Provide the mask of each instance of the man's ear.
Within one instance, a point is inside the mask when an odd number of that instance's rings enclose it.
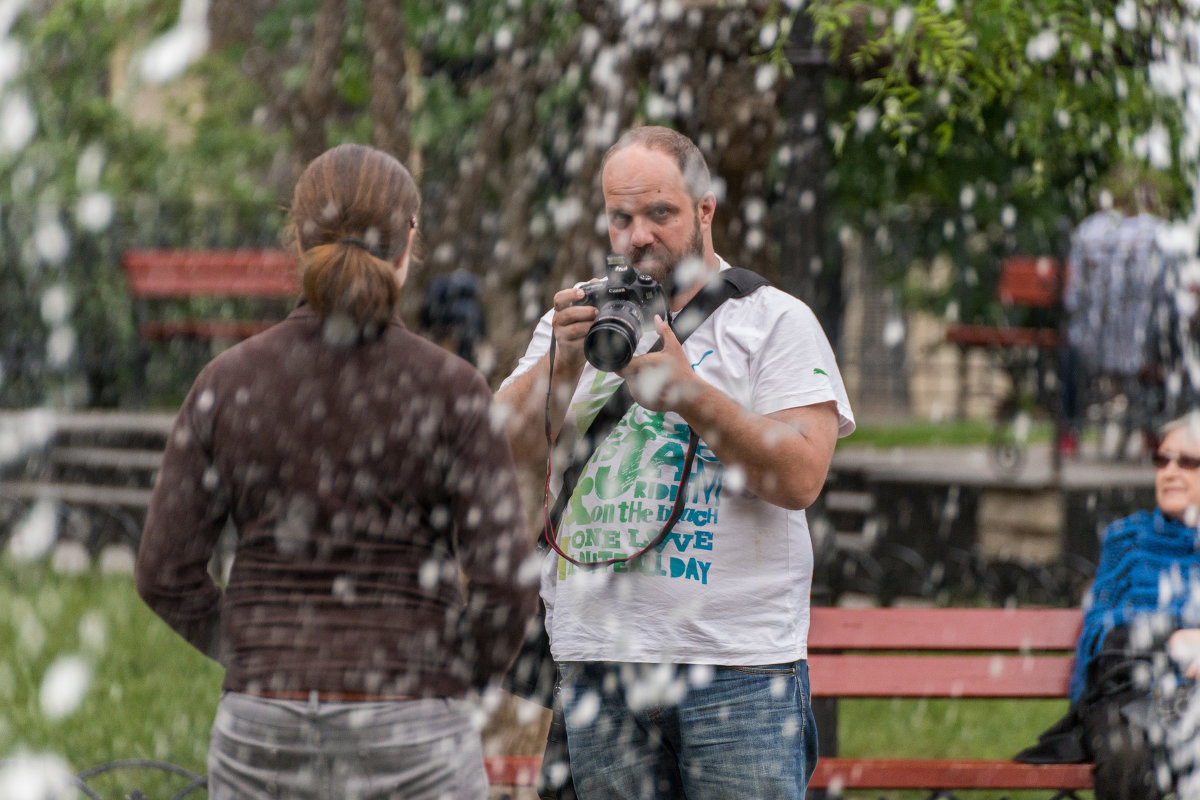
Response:
[[[710,191],[705,193],[698,202],[697,209],[700,224],[703,229],[710,229],[715,214],[716,206],[716,201],[715,194]]]

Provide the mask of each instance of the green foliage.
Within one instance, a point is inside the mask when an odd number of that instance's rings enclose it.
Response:
[[[114,187],[104,172],[86,179],[94,185],[82,186],[77,161],[90,145],[107,161],[124,162],[126,169],[110,172],[125,183],[137,183],[141,156],[155,144],[132,130],[98,90],[105,78],[117,28],[88,37],[76,26],[90,13],[101,11],[97,2],[66,2],[53,5],[42,20],[20,19],[26,50],[24,79],[39,129],[38,134],[21,152],[0,156],[0,209],[4,209],[3,226],[5,238],[24,245],[6,255],[6,272],[20,274],[24,296],[38,300],[48,288],[67,282],[76,294],[110,300],[111,269],[102,267],[84,272],[73,259],[46,255],[29,246],[41,231],[71,231],[70,221],[63,218],[63,210],[86,190],[104,191]],[[0,392],[23,399],[39,391],[38,377],[45,369],[42,352],[49,332],[36,304],[14,308],[6,320],[26,346],[18,352],[11,344],[4,355],[16,354],[17,378],[0,386]],[[77,236],[69,236],[73,246],[78,244]],[[105,310],[120,314],[116,307]]]
[[[280,197],[276,186],[263,180],[264,172],[280,152],[286,152],[288,137],[284,131],[267,129],[256,117],[264,101],[261,87],[245,79],[233,53],[217,53],[202,59],[195,69],[205,91],[192,130],[192,139],[175,158],[169,159],[160,178],[170,177],[170,183],[179,190],[168,195],[183,205],[207,209],[215,207],[224,209],[222,216],[254,240],[261,241],[281,224],[278,208]]]
[[[255,26],[255,41],[261,46],[269,50],[280,50],[290,43],[295,35],[297,25],[303,23],[311,25],[317,14],[320,5],[319,0],[282,0],[271,4]]]
[[[129,56],[175,22],[179,4],[162,0],[66,0],[25,10],[13,28],[25,52],[18,83],[37,120],[37,134],[19,151],[0,155],[0,240],[7,242],[2,279],[6,294],[20,288],[5,315],[4,335],[0,339],[0,405],[65,404],[140,404],[142,388],[132,369],[134,339],[131,308],[119,264],[120,251],[129,243],[187,245],[206,237],[210,244],[244,242],[248,230],[278,229],[277,198],[261,176],[287,138],[254,123],[254,111],[261,102],[261,88],[245,80],[231,54],[216,54],[195,66],[196,88],[157,95],[163,104],[162,120],[174,128],[134,120],[138,110],[132,103],[136,75]],[[70,320],[77,346],[66,363],[56,363],[45,354],[53,332],[39,308],[47,291],[69,287]],[[47,253],[33,245],[49,230],[66,238],[66,252]],[[109,219],[81,216],[84,201],[110,204]],[[170,209],[170,229],[161,226],[164,209]]]
[[[1168,3],[1159,4],[1155,16],[1144,10],[1133,20],[1123,20],[1111,4],[1079,0],[1049,0],[1034,10],[1010,0],[976,0],[969,2],[883,0],[868,5],[854,0],[826,0],[810,6],[818,39],[827,43],[832,60],[846,59],[858,75],[868,106],[879,112],[879,124],[903,153],[918,135],[934,132],[937,147],[947,147],[957,124],[985,132],[989,108],[1014,103],[1027,106],[1014,115],[1019,122],[1032,109],[1034,118],[1086,110],[1103,118],[1121,117],[1130,136],[1136,136],[1152,123],[1178,124],[1180,112],[1162,99],[1155,101],[1148,81],[1149,42],[1166,40],[1185,11]],[[1038,147],[1045,131],[1025,128],[1011,139],[1013,156]],[[1104,105],[1081,105],[1088,94],[1104,97]],[[857,112],[841,128],[860,120]],[[1148,118],[1141,113],[1148,110],[1158,112]]]
[[[469,154],[474,141],[473,132],[491,103],[492,91],[487,89],[478,90],[464,95],[445,74],[432,75],[422,83],[424,101],[413,117],[409,131],[414,145],[448,163],[458,163]],[[448,132],[454,132],[454,137],[448,137]]]
[[[851,69],[827,81],[832,150],[838,159],[830,174],[832,224],[872,232],[881,267],[894,281],[903,281],[941,254],[955,267],[951,283],[909,293],[909,299],[933,310],[955,309],[963,320],[987,315],[995,264],[1001,254],[1016,251],[1062,255],[1068,228],[1089,212],[1094,186],[1115,164],[1145,158],[1140,139],[1155,129],[1169,141],[1168,196],[1181,200],[1197,154],[1182,152],[1183,107],[1178,98],[1162,96],[1152,85],[1148,66],[1153,42],[1163,45],[1184,10],[1170,3],[1158,4],[1159,18],[1143,9],[1127,19],[1112,4],[1078,0],[1049,0],[1036,8],[1006,0],[976,0],[969,2],[884,0],[868,5],[850,0],[825,0],[809,7],[818,38],[826,44],[832,60]]]
[[[1147,66],[1154,45],[1168,40],[1184,6],[1172,0],[1149,7],[1096,0],[1048,0],[1035,6],[1010,0],[818,0],[794,11],[795,3],[774,0],[754,7],[761,18],[757,34],[741,49],[751,61],[769,59],[786,73],[789,34],[803,12],[831,57],[826,86],[830,163],[825,214],[831,237],[845,225],[867,233],[872,258],[912,303],[970,320],[992,313],[990,279],[998,254],[1015,250],[1060,253],[1064,226],[1084,215],[1099,183],[1115,164],[1145,158],[1142,136],[1153,129],[1168,142],[1165,195],[1185,199],[1197,154],[1182,152],[1182,103],[1154,92]],[[85,402],[136,404],[142,400],[128,365],[133,332],[117,259],[127,243],[184,246],[275,244],[295,167],[287,119],[271,118],[272,101],[304,86],[309,74],[303,47],[313,34],[320,0],[272,2],[254,26],[252,47],[279,60],[275,83],[247,78],[248,46],[208,54],[171,86],[150,96],[163,105],[156,117],[137,108],[128,57],[176,22],[178,0],[62,0],[25,6],[13,29],[26,54],[16,85],[35,111],[38,135],[18,152],[0,154],[0,201],[5,329],[0,335],[0,404],[23,404],[87,375]],[[410,132],[432,208],[475,148],[477,131],[494,97],[490,71],[518,56],[545,60],[567,47],[582,25],[568,0],[518,0],[492,4],[419,0],[402,4],[407,38],[395,47],[423,65]],[[535,209],[549,205],[566,178],[589,86],[589,62],[580,61],[527,93],[543,135],[546,167]],[[329,141],[371,140],[370,79],[362,0],[347,0],[345,39],[334,78],[335,104],[324,124]],[[44,293],[62,283],[73,288],[73,323],[82,346],[69,365],[50,366],[43,353],[54,332],[39,310]],[[96,231],[79,221],[79,200],[98,193],[113,201],[112,222]],[[48,259],[29,243],[55,219],[71,242],[65,259]],[[939,255],[949,260],[953,274],[941,281],[926,279]],[[99,173],[81,182],[84,153],[99,157]],[[483,202],[491,209],[504,202],[488,184]],[[185,388],[191,374],[180,366],[175,382]],[[518,51],[513,43],[530,38],[535,46]],[[642,100],[658,91],[639,85]]]

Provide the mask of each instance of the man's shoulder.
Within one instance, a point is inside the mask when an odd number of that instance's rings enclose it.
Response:
[[[724,304],[723,312],[730,317],[745,317],[755,322],[756,326],[764,326],[774,319],[791,315],[811,316],[811,310],[801,299],[770,283],[758,287],[743,295],[733,297]]]
[[[763,272],[744,267],[739,267],[731,264],[718,255],[720,268],[717,274],[723,276],[740,287],[747,287],[744,296],[733,299],[740,299],[754,298],[763,303],[781,304],[785,307],[789,306],[807,308],[803,301],[778,286],[776,282]],[[735,273],[738,277],[734,278]]]

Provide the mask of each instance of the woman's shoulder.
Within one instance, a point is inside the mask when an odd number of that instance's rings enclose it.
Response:
[[[490,392],[485,379],[476,366],[467,360],[403,326],[392,326],[388,333],[390,347],[403,353],[410,369],[420,374],[425,379],[457,393],[468,392]]]
[[[1101,536],[1104,541],[1114,540],[1132,537],[1141,532],[1152,530],[1154,523],[1154,512],[1145,510],[1139,510],[1125,517],[1116,520],[1108,524]]]
[[[1116,550],[1136,549],[1163,555],[1194,550],[1196,545],[1195,530],[1166,518],[1159,511],[1141,510],[1110,523],[1103,532],[1101,542],[1104,551],[1109,552]]]

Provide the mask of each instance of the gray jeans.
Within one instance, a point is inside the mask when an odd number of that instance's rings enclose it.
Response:
[[[488,792],[480,734],[471,724],[469,704],[457,698],[378,702],[335,702],[275,700],[226,691],[217,707],[208,759],[210,800],[277,798],[341,800],[400,798],[407,800],[484,800]]]

